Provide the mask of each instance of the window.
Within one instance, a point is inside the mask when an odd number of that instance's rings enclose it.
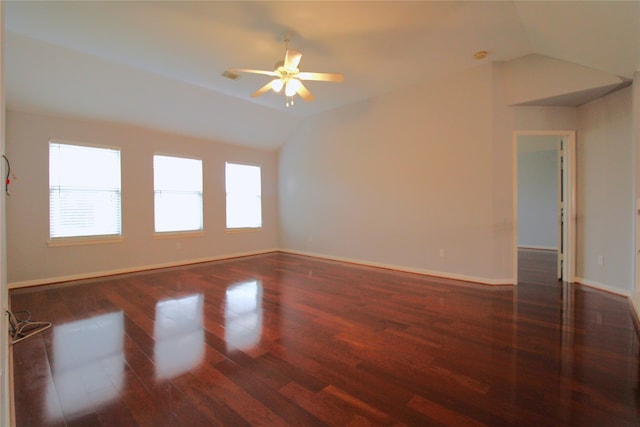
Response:
[[[202,200],[203,191],[202,170],[202,160],[158,155],[154,155],[154,162],[155,223],[155,232],[169,232],[198,231],[203,229]]]
[[[50,141],[49,148],[50,223],[50,239],[97,236],[121,236],[121,177],[120,150],[65,144]]]
[[[226,166],[226,226],[231,229],[236,228],[258,228],[262,226],[261,198],[261,167],[229,163],[227,161]]]

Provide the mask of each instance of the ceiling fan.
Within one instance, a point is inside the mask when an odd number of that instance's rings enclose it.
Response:
[[[270,76],[275,78],[263,86],[255,92],[250,95],[254,97],[260,96],[270,90],[272,90],[278,93],[284,88],[286,99],[285,105],[288,107],[294,104],[294,97],[297,93],[304,101],[312,101],[314,98],[313,94],[305,87],[302,81],[316,81],[339,82],[345,81],[343,74],[331,73],[301,72],[298,68],[302,55],[299,51],[288,48],[289,38],[285,37],[286,48],[285,53],[284,60],[276,63],[274,71],[240,68],[232,68],[227,71],[234,73],[250,73]]]

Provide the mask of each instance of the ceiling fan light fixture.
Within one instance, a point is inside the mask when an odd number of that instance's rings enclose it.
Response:
[[[274,92],[278,93],[281,91],[284,84],[284,81],[281,79],[274,79],[271,84],[271,86]]]
[[[300,80],[293,78],[287,81],[285,88],[285,95],[289,97],[291,97],[295,95],[302,84],[301,84]]]
[[[271,71],[245,68],[232,68],[227,71],[237,73],[249,73],[269,76],[273,79],[250,95],[254,98],[260,96],[271,90],[277,93],[281,93],[284,87],[285,96],[286,100],[285,105],[288,107],[293,105],[295,96],[299,95],[306,103],[315,99],[313,95],[302,82],[307,81],[342,82],[345,77],[341,74],[333,73],[301,72],[298,67],[303,53],[293,49],[289,49],[290,34],[284,38],[286,47],[284,60],[278,61],[275,65],[275,70]]]

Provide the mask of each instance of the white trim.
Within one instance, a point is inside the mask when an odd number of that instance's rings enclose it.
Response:
[[[120,243],[124,241],[124,237],[121,235],[119,236],[111,236],[99,237],[95,236],[81,237],[64,237],[51,239],[47,241],[47,246],[52,247],[84,245],[103,244]]]
[[[463,275],[431,270],[422,269],[383,263],[379,263],[370,261],[352,258],[335,256],[319,253],[280,248],[278,252],[307,256],[329,260],[343,262],[387,269],[424,275],[470,282],[477,284],[495,286],[514,286],[510,278],[502,279],[491,279],[482,277]]]
[[[629,292],[621,289],[612,287],[608,285],[594,281],[585,279],[584,278],[576,277],[574,282],[576,283],[607,292],[622,296],[627,298],[631,301],[632,300],[631,296]]]
[[[231,234],[239,233],[254,232],[262,231],[263,230],[263,226],[258,226],[260,227],[247,227],[227,228],[226,227],[225,232]]]
[[[530,249],[541,250],[556,251],[559,249],[556,247],[545,246],[527,245],[518,245],[518,248],[521,249]]]
[[[185,238],[206,236],[206,232],[203,230],[187,230],[183,231],[178,231],[158,232],[154,232],[153,237],[155,239]]]
[[[568,138],[564,140],[564,181],[563,186],[567,196],[564,201],[565,226],[563,232],[563,239],[565,247],[563,269],[563,280],[571,283],[575,281],[576,273],[576,261],[577,219],[577,183],[576,166],[577,162],[576,135],[576,131],[571,131],[566,135]]]
[[[139,272],[147,270],[175,267],[234,258],[278,252],[278,248],[271,248],[261,250],[241,252],[201,258],[175,261],[151,265],[141,266],[95,272],[47,278],[35,279],[18,282],[8,283],[8,289],[14,289],[72,281],[89,279],[122,274]]]

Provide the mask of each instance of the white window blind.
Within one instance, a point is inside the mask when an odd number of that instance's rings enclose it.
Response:
[[[203,229],[202,198],[203,192],[202,169],[202,160],[158,155],[154,155],[154,162],[155,223],[155,232],[197,231]]]
[[[261,171],[260,167],[247,165],[237,164],[227,162],[225,171],[226,201],[226,224],[227,228],[258,228],[262,226],[261,191]]]
[[[120,150],[58,143],[51,141],[49,155],[50,215],[50,239],[96,236],[121,236],[121,169]]]

